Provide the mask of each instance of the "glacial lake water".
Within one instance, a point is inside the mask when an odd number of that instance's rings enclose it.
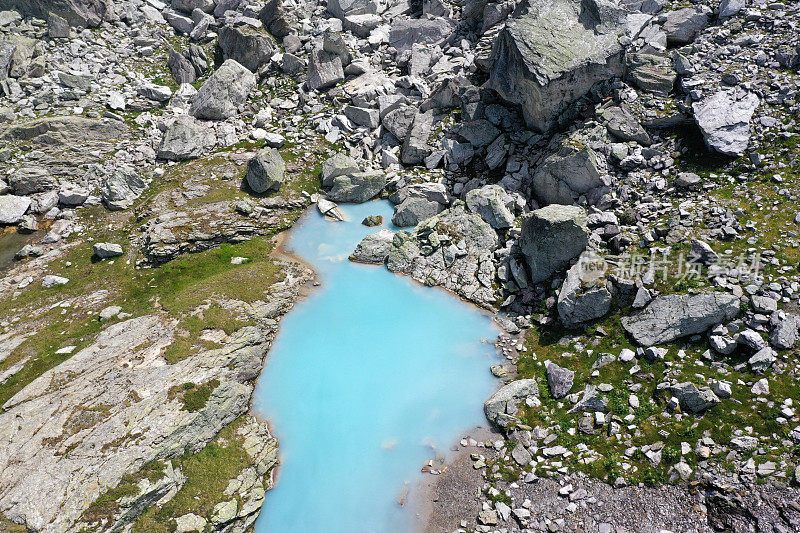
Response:
[[[312,209],[290,232],[287,248],[315,267],[322,284],[285,316],[256,389],[256,410],[269,419],[280,444],[280,463],[276,488],[268,492],[256,529],[257,533],[397,533],[414,530],[414,510],[397,502],[409,488],[413,497],[425,461],[447,453],[463,434],[485,422],[481,403],[499,386],[488,370],[497,360],[492,343],[499,332],[486,314],[442,290],[420,286],[408,278],[392,274],[384,267],[351,263],[347,258],[361,238],[382,228],[368,228],[359,223],[367,215],[380,214],[389,225],[393,208],[388,201],[376,201],[358,205],[340,206],[348,221],[331,222]]]

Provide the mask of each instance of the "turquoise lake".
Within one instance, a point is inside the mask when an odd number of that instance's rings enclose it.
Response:
[[[485,423],[481,404],[498,386],[488,368],[498,360],[492,345],[499,332],[486,314],[440,289],[424,287],[407,278],[390,273],[385,267],[351,263],[347,258],[361,238],[382,228],[367,228],[360,223],[365,216],[379,213],[389,225],[393,208],[388,201],[340,206],[348,221],[334,222],[325,219],[313,208],[290,232],[287,248],[314,266],[322,284],[284,317],[257,387],[256,409],[269,420],[279,441],[281,462],[275,490],[269,491],[255,530],[259,533],[369,533],[413,531],[414,511],[397,503],[409,488],[412,498],[426,461],[446,453],[468,430]]]

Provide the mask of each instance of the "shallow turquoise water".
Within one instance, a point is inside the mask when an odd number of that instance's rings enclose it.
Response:
[[[413,530],[413,512],[397,505],[405,485],[412,489],[421,478],[420,469],[427,460],[446,453],[463,433],[484,422],[481,402],[497,388],[488,367],[496,361],[491,343],[498,334],[487,315],[441,290],[422,287],[381,267],[350,263],[347,257],[362,237],[379,229],[360,225],[365,215],[380,214],[388,221],[392,214],[392,205],[384,201],[342,207],[348,222],[328,222],[313,209],[292,231],[288,247],[316,268],[323,284],[284,318],[257,388],[256,408],[271,421],[282,455],[276,489],[269,491],[256,528],[257,533],[315,533],[403,532]]]

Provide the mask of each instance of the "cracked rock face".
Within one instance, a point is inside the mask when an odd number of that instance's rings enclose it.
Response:
[[[639,345],[648,346],[670,342],[688,336],[703,333],[714,326],[733,319],[740,314],[740,305],[739,298],[733,295],[720,293],[708,293],[695,295],[683,295],[673,294],[656,298],[639,314],[622,318],[622,325]]]
[[[507,101],[521,105],[526,123],[530,128],[543,132],[551,130],[566,107],[584,95],[597,83],[621,76],[623,69],[623,50],[617,40],[622,31],[614,13],[609,14],[601,0],[558,0],[551,2],[525,2],[498,37],[492,53],[489,85]]]

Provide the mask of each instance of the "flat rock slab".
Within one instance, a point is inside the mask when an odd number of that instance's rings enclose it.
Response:
[[[738,316],[740,312],[739,298],[730,294],[716,293],[707,293],[695,295],[669,295],[656,298],[641,312],[636,315],[622,318],[622,325],[638,344],[645,346],[651,346],[670,342],[686,336],[703,333],[715,325],[729,321]]]
[[[703,134],[706,143],[710,149],[726,155],[737,157],[743,154],[747,148],[750,140],[750,121],[760,102],[758,95],[739,89],[733,89],[719,92],[699,102],[693,104],[695,119]]]

